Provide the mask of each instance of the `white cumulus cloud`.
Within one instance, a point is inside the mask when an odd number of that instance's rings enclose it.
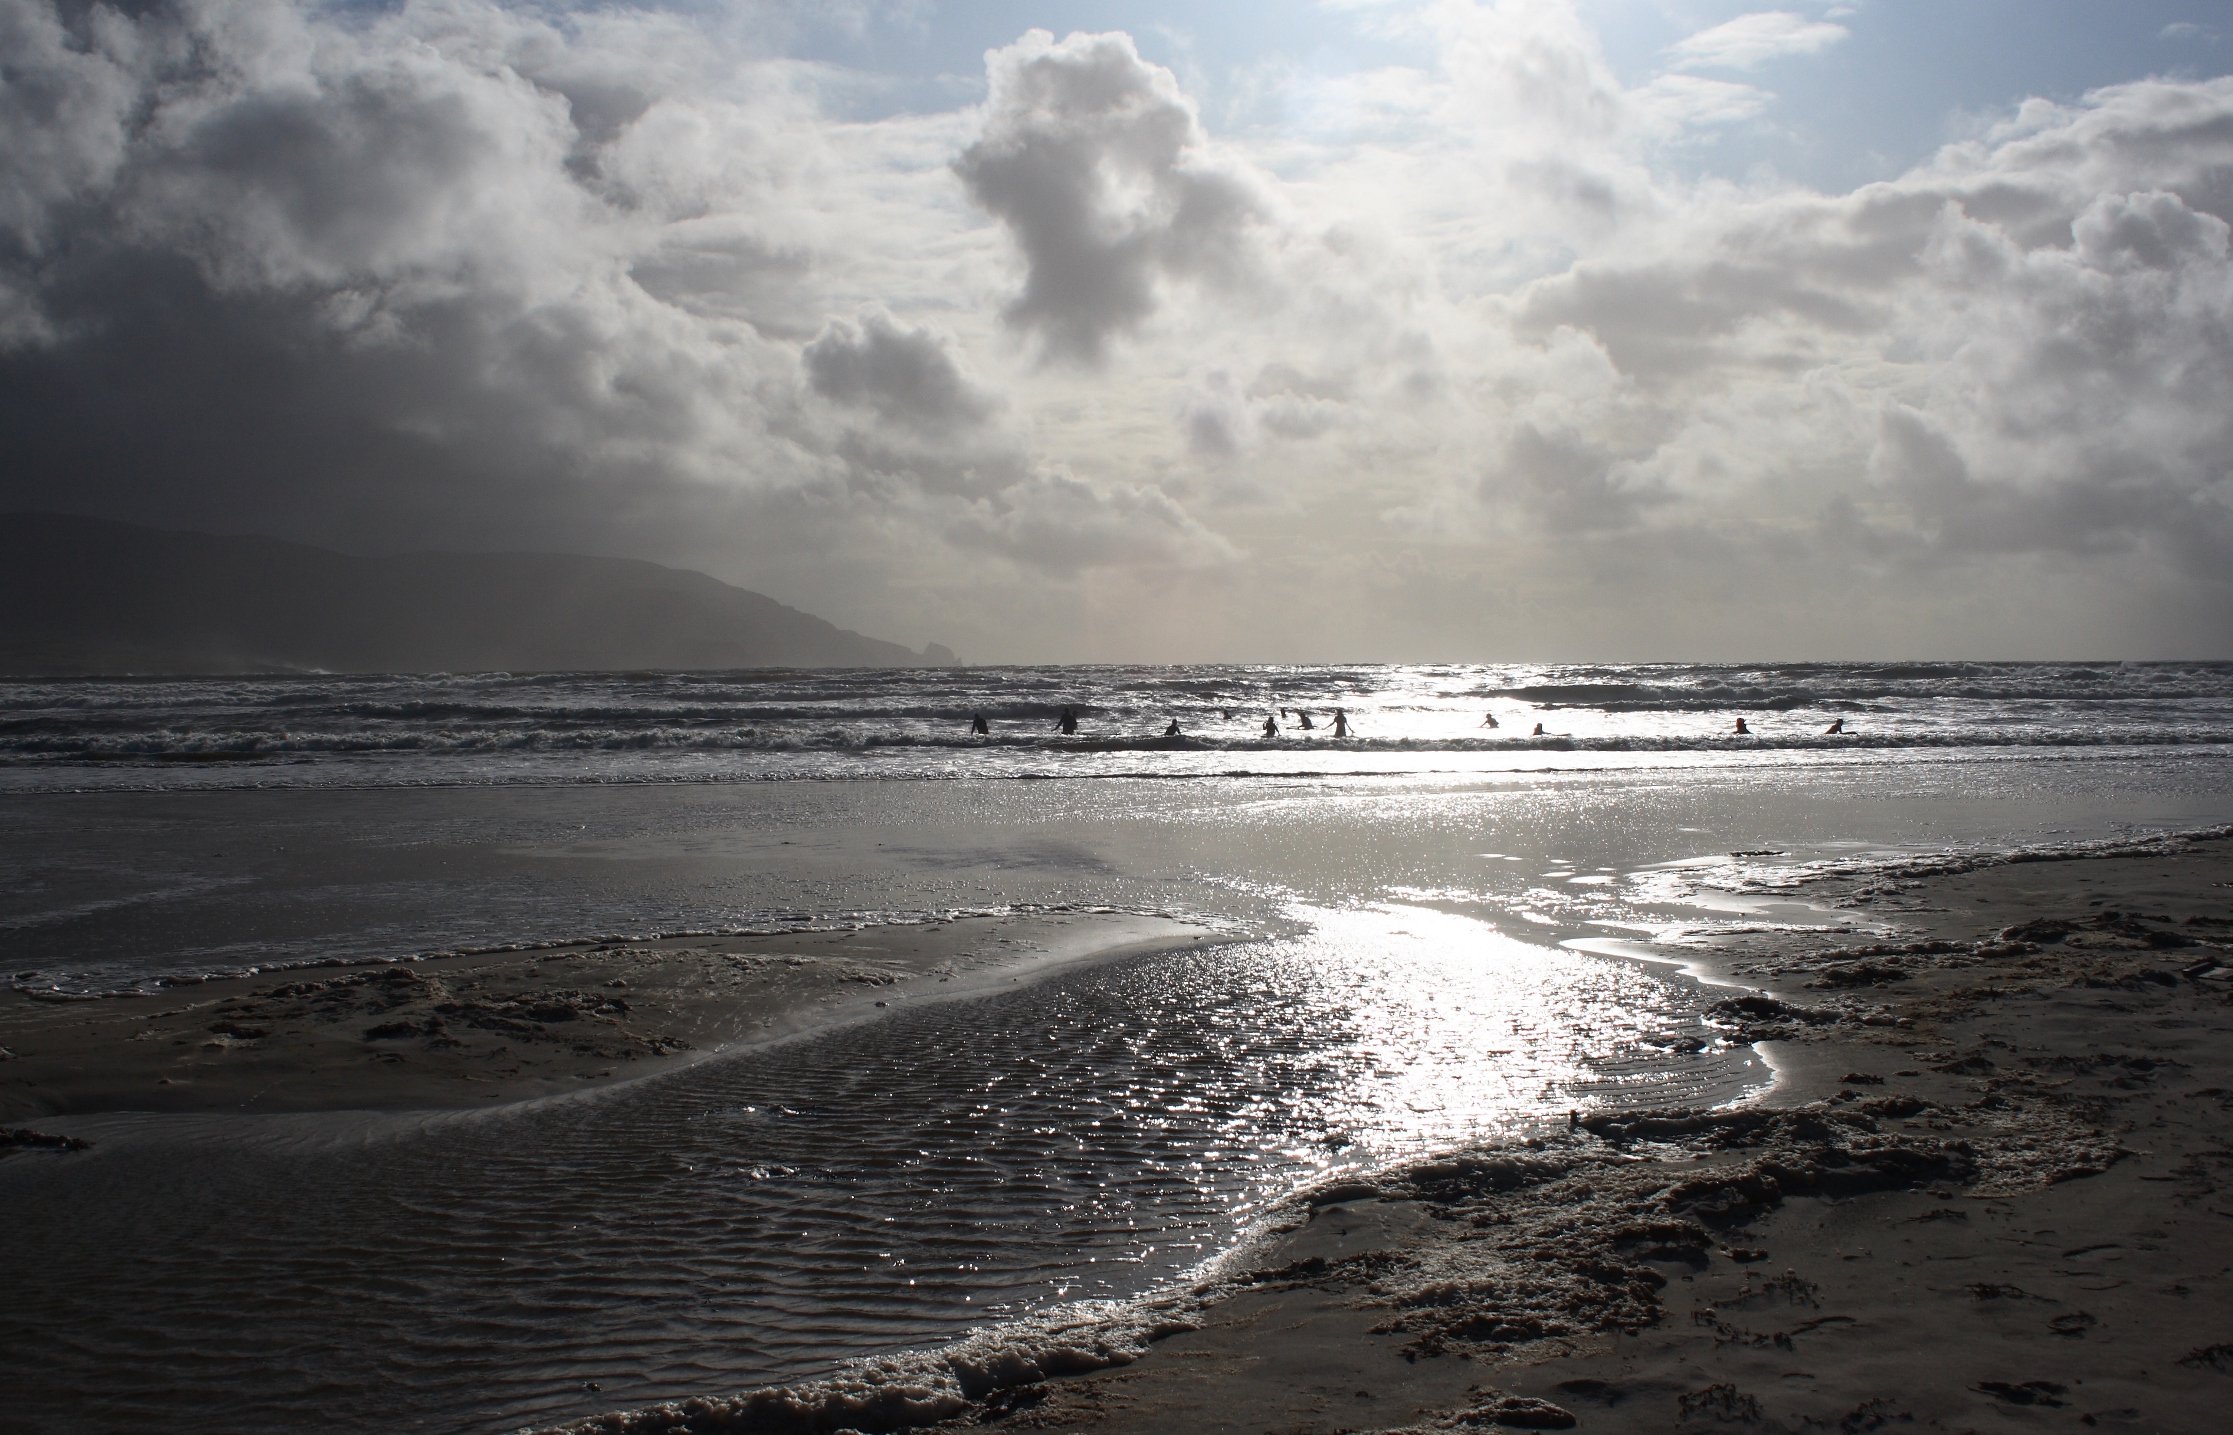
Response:
[[[1813,20],[1792,11],[1765,11],[1746,14],[1695,33],[1669,47],[1667,57],[1676,68],[1712,68],[1748,70],[1781,58],[1816,54],[1849,37],[1849,30],[1834,22]]]

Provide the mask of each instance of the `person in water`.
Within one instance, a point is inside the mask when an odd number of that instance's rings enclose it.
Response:
[[[1296,709],[1296,715],[1299,727],[1304,730],[1313,730],[1313,724],[1307,710]]]
[[[1164,737],[1174,737],[1182,735],[1178,721],[1174,718],[1169,723],[1164,733]]]
[[[1065,735],[1074,735],[1078,728],[1078,721],[1072,709],[1068,707],[1063,707],[1057,726],[1060,732]]]
[[[1492,729],[1496,729],[1500,726],[1493,713],[1485,715],[1482,726]]]
[[[1544,727],[1539,721],[1534,727],[1531,735],[1539,737],[1545,735]]]
[[[973,735],[989,735],[989,724],[981,713],[973,715],[971,722],[971,731]]]
[[[1844,723],[1842,718],[1837,718],[1823,730],[1825,735],[1843,734],[1844,730]]]
[[[1263,726],[1263,735],[1268,738],[1277,736],[1279,732],[1276,720],[1273,716],[1267,716]]]
[[[1337,738],[1347,738],[1349,733],[1345,710],[1337,707],[1334,715],[1333,736]]]
[[[1749,729],[1744,718],[1740,717],[1735,720],[1734,735],[1750,735]]]

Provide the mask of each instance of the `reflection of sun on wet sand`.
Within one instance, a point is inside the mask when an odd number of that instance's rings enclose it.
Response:
[[[1896,938],[1748,926],[1685,941],[1685,959],[1763,989],[1724,1000],[1719,1019],[1772,1054],[1782,1079],[1769,1099],[1747,1107],[1590,1117],[1523,1142],[1462,1151],[1317,1188],[1276,1212],[1273,1231],[1206,1282],[1108,1317],[993,1331],[949,1349],[860,1365],[831,1381],[606,1417],[568,1428],[582,1432],[1003,1427],[1129,1435],[1277,1429],[1413,1432],[1495,1428],[1630,1431],[2084,1428],[2198,1431],[2221,1428],[2233,1369],[2233,840],[2217,839],[2139,856],[2007,865],[1912,882],[1854,879],[1808,894],[1900,928]]]
[[[1121,1370],[1039,1384],[1018,1428],[1080,1430],[1580,1428],[1585,1430],[1999,1428],[2009,1417],[2131,1429],[2218,1429],[2233,1380],[2233,840],[2142,856],[2000,866],[1914,883],[1861,882],[1814,896],[1873,909],[1905,928],[1896,941],[1754,929],[1685,955],[1767,991],[1724,1004],[1723,1020],[1766,1043],[1784,1078],[1769,1102],[1736,1110],[1594,1120],[1524,1145],[1416,1163],[1294,1203],[1281,1232],[1186,1315],[1194,1329],[1150,1345]]]
[[[579,1089],[658,1070],[726,1048],[874,1015],[875,1009],[985,992],[1071,963],[1204,937],[1202,926],[1161,917],[1079,912],[972,918],[845,930],[593,942],[366,966],[303,969],[162,989],[153,994],[53,1002],[11,992],[0,1003],[0,1119],[117,1110],[296,1110],[460,1106]]]

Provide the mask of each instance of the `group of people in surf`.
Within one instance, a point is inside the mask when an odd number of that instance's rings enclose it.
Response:
[[[1276,738],[1280,733],[1277,718],[1290,718],[1295,729],[1303,731],[1316,730],[1309,711],[1299,708],[1291,710],[1282,706],[1278,711],[1277,717],[1267,715],[1263,727],[1263,736]],[[1331,736],[1338,739],[1351,737],[1345,709],[1337,707],[1333,710]]]
[[[1837,718],[1823,729],[1823,735],[1841,735],[1845,733],[1844,718]],[[1754,736],[1744,717],[1734,719],[1733,736]],[[1567,735],[1547,733],[1542,723],[1538,722],[1534,726],[1531,736],[1541,737],[1545,736],[1562,737]],[[1494,716],[1490,715],[1484,719],[1483,726],[1494,728],[1499,726]]]
[[[1822,735],[1841,735],[1846,731],[1843,717],[1834,720],[1823,729]],[[1740,717],[1734,721],[1734,736],[1749,736],[1753,735],[1744,718]]]
[[[1261,731],[1267,739],[1281,736],[1280,718],[1289,718],[1296,730],[1315,731],[1316,727],[1308,710],[1281,707],[1275,716],[1267,715]],[[1064,736],[1076,736],[1080,722],[1073,708],[1065,706],[1060,711],[1054,727]],[[1351,736],[1345,708],[1333,708],[1331,737],[1343,739]],[[986,736],[990,734],[989,722],[980,712],[971,716],[970,729],[972,735]],[[1844,718],[1837,718],[1824,728],[1823,735],[1842,735],[1845,731]],[[1162,734],[1166,739],[1183,736],[1180,723],[1173,717]],[[1739,717],[1734,720],[1734,736],[1753,736],[1745,718]],[[1542,722],[1536,722],[1530,735],[1537,737],[1565,735],[1547,733]],[[1481,726],[1492,729],[1501,727],[1494,713],[1484,716]],[[1222,717],[1229,721],[1236,715],[1232,709],[1221,709]]]
[[[1291,717],[1297,729],[1314,731],[1316,727],[1308,710],[1279,708],[1277,717],[1267,716],[1262,731],[1266,737],[1277,737],[1280,733],[1278,718]],[[1057,732],[1064,736],[1075,736],[1079,730],[1079,718],[1074,708],[1065,705],[1059,712],[1054,725]],[[1351,734],[1345,709],[1336,707],[1332,712],[1331,736],[1338,739],[1349,738]],[[989,736],[991,731],[988,719],[981,712],[971,714],[970,733],[974,736]],[[1162,735],[1168,739],[1184,736],[1179,721],[1172,717]],[[1236,716],[1233,709],[1221,709],[1223,719],[1230,721]]]

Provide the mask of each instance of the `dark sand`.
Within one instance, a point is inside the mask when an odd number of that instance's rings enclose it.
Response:
[[[1784,1077],[1768,1100],[1741,1109],[1600,1119],[1526,1143],[1461,1152],[1310,1193],[1290,1204],[1278,1230],[1215,1280],[1098,1323],[989,1335],[946,1351],[865,1366],[827,1383],[605,1417],[575,1431],[999,1429],[1126,1434],[1568,1428],[1609,1431],[2226,1430],[2233,1416],[2233,843],[2219,839],[2148,856],[2000,866],[1907,882],[1821,882],[1779,904],[1773,918],[1817,927],[1807,934],[1730,925],[1675,934],[1670,954],[1755,985],[1722,1009],[1730,1027],[1768,1045]]]
[[[1064,1327],[993,1332],[957,1347],[863,1366],[827,1383],[601,1417],[575,1430],[1059,1430],[1111,1435],[1560,1428],[1612,1431],[2223,1430],[2233,1402],[2233,840],[2138,856],[1991,866],[1900,881],[1829,878],[1754,905],[1762,917],[1665,934],[1662,953],[1738,983],[1720,1018],[1775,1059],[1781,1080],[1769,1098],[1745,1108],[1594,1119],[1530,1142],[1460,1152],[1309,1193],[1288,1205],[1276,1231],[1209,1282],[1115,1316]],[[1147,919],[1079,918],[549,951],[415,965],[455,1005],[629,997],[626,1014],[585,1008],[532,1042],[501,1030],[370,1038],[369,1029],[439,1009],[431,994],[395,1001],[384,972],[344,972],[346,1017],[320,1023],[317,993],[281,995],[286,980],[57,1008],[9,1005],[0,1080],[12,1113],[155,1105],[154,1083],[177,1105],[275,1104],[269,1083],[286,1078],[295,1105],[467,1103],[578,1085],[630,1060],[575,1050],[572,1031],[650,1064],[972,981],[1015,980],[995,932],[1040,961],[1198,935]],[[224,1021],[266,1034],[226,1037]]]
[[[733,1048],[872,1016],[879,1007],[981,994],[1073,964],[1212,937],[1202,925],[1153,916],[1080,912],[970,918],[836,931],[596,942],[348,967],[311,968],[165,988],[153,994],[66,1000],[0,993],[0,1122],[105,1111],[286,1111],[476,1106],[627,1080]]]
[[[2233,1415],[2233,842],[2216,841],[2174,855],[1998,866],[1906,884],[1830,882],[1797,895],[1896,937],[1754,931],[1694,937],[1693,959],[1781,997],[1727,1016],[1770,1044],[1782,1081],[1761,1108],[1700,1119],[1629,1120],[1542,1143],[1410,1167],[1302,1210],[1223,1296],[1129,1367],[1010,1393],[1012,1428],[1107,1432],[1540,1428],[1607,1430],[2225,1430]]]

